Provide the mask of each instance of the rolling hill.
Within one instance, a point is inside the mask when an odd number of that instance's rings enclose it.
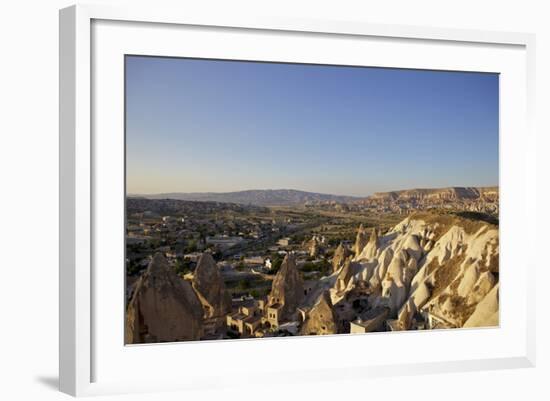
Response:
[[[362,199],[358,197],[334,195],[309,192],[290,189],[270,189],[266,190],[247,190],[243,191],[218,193],[214,192],[194,193],[165,193],[149,195],[135,195],[150,199],[171,199],[193,201],[204,201],[255,205],[262,206],[288,206],[304,204],[333,202],[344,203],[356,201]]]

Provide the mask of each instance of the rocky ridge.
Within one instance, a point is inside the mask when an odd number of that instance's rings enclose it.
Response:
[[[499,188],[495,186],[491,187],[458,187],[436,188],[431,188],[427,189],[423,188],[384,192],[376,192],[367,199],[374,200],[390,200],[394,201],[401,200],[418,200],[431,199],[460,200],[489,199],[498,198],[499,192]]]
[[[329,291],[331,304],[335,306],[341,318],[351,318],[355,315],[382,308],[387,308],[386,326],[392,330],[406,330],[422,328],[445,328],[498,326],[498,305],[499,245],[498,226],[482,221],[473,221],[449,214],[416,213],[408,217],[383,235],[373,230],[366,244],[332,274],[319,282],[319,287],[308,296],[306,303],[313,304],[323,291]],[[364,243],[364,230],[361,226],[358,231],[358,243]],[[352,312],[350,299],[364,306]]]

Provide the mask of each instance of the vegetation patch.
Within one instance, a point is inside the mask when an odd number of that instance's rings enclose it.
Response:
[[[432,290],[432,298],[436,297],[451,284],[451,283],[458,275],[460,271],[460,267],[465,259],[465,251],[463,253],[447,261],[436,270],[434,274],[434,286]]]

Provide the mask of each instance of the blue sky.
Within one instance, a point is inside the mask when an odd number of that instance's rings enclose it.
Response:
[[[365,196],[377,191],[424,187],[498,185],[498,75],[494,74],[247,62],[126,56],[126,113],[127,193],[196,192],[221,192],[251,189],[275,189],[286,188],[325,193]]]

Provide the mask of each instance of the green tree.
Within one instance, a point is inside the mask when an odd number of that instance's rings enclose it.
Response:
[[[175,263],[175,272],[181,275],[189,273],[191,270],[191,263],[190,261],[186,259],[178,258]]]
[[[197,240],[194,240],[194,239],[190,241],[189,242],[186,249],[187,253],[196,252],[198,248],[197,245]]]
[[[278,253],[272,260],[272,265],[269,271],[268,270],[268,274],[273,275],[277,273],[282,265],[283,259],[280,254],[279,256]]]
[[[240,280],[238,284],[238,288],[243,291],[251,288],[251,285],[249,281],[247,280]]]

